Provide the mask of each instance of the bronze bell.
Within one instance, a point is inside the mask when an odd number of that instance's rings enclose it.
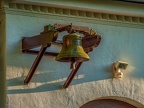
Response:
[[[76,34],[67,34],[69,35],[65,35],[63,38],[63,45],[61,50],[59,54],[57,55],[56,60],[62,62],[70,62],[71,64],[70,68],[73,69],[75,69],[75,63],[77,62],[81,62],[86,61],[90,59],[89,57],[85,52],[82,46],[82,39],[80,35]]]

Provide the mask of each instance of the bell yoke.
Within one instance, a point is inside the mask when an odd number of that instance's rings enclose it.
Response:
[[[66,81],[63,86],[65,88],[67,88],[71,82],[77,72],[79,68],[83,62],[89,60],[90,58],[88,55],[88,53],[93,51],[94,48],[98,46],[101,40],[101,35],[96,33],[96,31],[89,28],[85,26],[80,26],[69,24],[71,25],[61,24],[55,24],[54,26],[50,25],[44,27],[44,31],[38,35],[31,37],[24,37],[22,40],[22,52],[24,53],[33,54],[37,54],[37,56],[26,78],[24,81],[24,84],[28,84],[33,76],[36,69],[43,55],[49,55],[56,56],[56,61],[65,62],[70,62],[70,67],[72,70]],[[58,34],[63,31],[67,31],[68,33],[68,35],[63,36],[62,48],[60,52],[61,53],[51,52],[47,52],[46,49],[52,45],[52,43],[62,44],[57,41]],[[32,49],[37,47],[41,47],[40,50],[41,51],[39,51]],[[82,37],[80,36],[79,34],[81,34],[84,36]],[[75,33],[80,33],[78,34]]]

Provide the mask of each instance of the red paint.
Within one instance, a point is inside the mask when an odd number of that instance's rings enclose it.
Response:
[[[113,99],[99,99],[101,100],[97,100],[91,101],[87,103],[80,107],[81,108],[136,108],[136,107],[128,103],[121,101]]]

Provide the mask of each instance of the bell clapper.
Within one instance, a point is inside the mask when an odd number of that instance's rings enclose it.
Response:
[[[74,58],[72,58],[72,60],[70,62],[70,69],[75,69],[76,62]]]

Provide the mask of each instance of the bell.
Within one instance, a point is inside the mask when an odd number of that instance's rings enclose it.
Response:
[[[63,38],[63,45],[61,50],[59,54],[57,55],[56,60],[62,62],[70,62],[71,64],[70,68],[73,69],[75,69],[75,66],[76,62],[81,62],[86,61],[90,59],[89,57],[85,52],[82,46],[82,39],[80,35],[76,34],[67,34],[69,35],[65,35]]]

